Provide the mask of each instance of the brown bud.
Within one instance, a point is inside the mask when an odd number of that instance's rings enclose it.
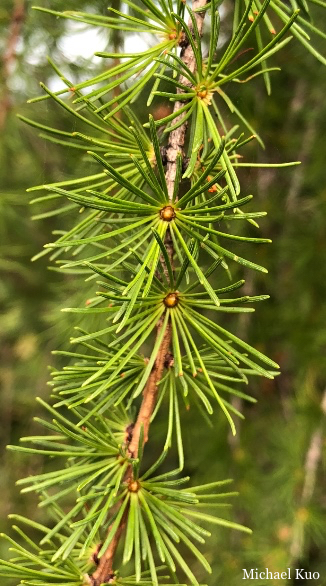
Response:
[[[168,222],[170,222],[175,216],[175,211],[173,207],[169,205],[161,209],[160,213],[160,217],[164,220]]]
[[[130,482],[128,487],[129,491],[135,493],[139,491],[140,487],[140,483],[136,480]]]
[[[202,99],[206,97],[208,93],[207,89],[203,89],[205,90],[199,91],[197,95],[201,98],[202,98]]]
[[[170,308],[175,307],[178,303],[179,300],[176,292],[171,292],[173,293],[169,293],[164,299],[164,303],[166,307]]]

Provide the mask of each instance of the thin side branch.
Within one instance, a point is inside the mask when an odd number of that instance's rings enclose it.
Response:
[[[308,506],[312,498],[316,483],[316,479],[319,463],[321,458],[324,432],[324,420],[320,424],[312,435],[309,447],[306,456],[304,469],[305,474],[300,504],[303,509]],[[303,544],[303,535],[302,527],[294,526],[294,533],[290,549],[291,563],[292,567],[296,563],[302,554]],[[322,396],[321,407],[322,416],[326,417],[326,388]],[[299,523],[302,523],[301,519],[299,519]]]

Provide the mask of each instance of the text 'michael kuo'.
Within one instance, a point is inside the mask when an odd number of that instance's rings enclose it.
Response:
[[[301,569],[286,568],[286,570],[273,572],[267,568],[265,568],[262,570],[256,569],[248,569],[250,570],[243,569],[243,574],[242,579],[256,580],[260,579],[268,579],[274,580],[276,579],[289,580],[294,577],[297,580],[316,580],[320,578],[320,574],[317,572],[312,572]]]

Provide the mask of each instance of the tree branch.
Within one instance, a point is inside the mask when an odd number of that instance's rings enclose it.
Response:
[[[25,0],[16,0],[13,10],[9,27],[7,41],[2,60],[2,69],[1,74],[3,89],[0,105],[0,131],[4,128],[7,116],[11,108],[10,93],[7,84],[7,80],[9,79],[13,65],[16,59],[16,50],[25,16]]]
[[[165,366],[169,367],[171,362],[171,356],[169,352],[171,341],[172,331],[169,323],[157,355],[154,365],[143,392],[143,398],[128,448],[131,457],[137,458],[140,434],[143,426],[144,434],[144,443],[148,441],[150,422],[156,403],[158,388]],[[166,152],[167,163],[166,178],[169,198],[171,202],[173,197],[176,174],[176,162],[178,153],[184,154],[183,150],[188,123],[186,122],[170,133],[168,145]],[[103,582],[110,582],[111,577],[114,576],[113,564],[116,550],[126,523],[126,517],[121,522],[118,532],[106,551],[101,558],[97,569],[92,576],[92,586],[99,586]],[[189,40],[185,36],[182,40],[182,49],[180,57],[190,70],[194,72],[196,68],[195,57]],[[169,229],[165,241],[165,245],[172,264],[173,262],[174,251]],[[202,34],[205,12],[194,13],[200,35]],[[202,8],[206,5],[208,0],[193,0],[193,10]],[[184,103],[177,101],[174,106],[174,112],[178,112]],[[157,325],[157,337],[161,332],[164,316]],[[179,79],[182,84],[191,85],[188,79],[181,75]],[[131,468],[127,471],[126,479],[130,479],[132,472]],[[192,32],[192,24],[189,20],[189,27]],[[180,120],[182,115],[174,120]]]
[[[143,425],[144,429],[144,437],[145,443],[148,439],[148,431],[150,424],[150,419],[154,410],[158,388],[156,388],[162,376],[165,360],[168,353],[171,340],[171,328],[169,324],[160,348],[153,369],[149,378],[143,394],[143,399],[133,432],[133,436],[130,444],[129,449],[133,457],[137,457],[137,452],[141,426]],[[166,178],[169,198],[172,202],[176,173],[176,165],[177,155],[180,151],[183,156],[183,150],[187,127],[187,121],[178,128],[170,133],[169,138],[168,146],[166,150],[167,164]],[[189,40],[182,39],[182,46],[181,59],[193,73],[196,68],[196,64],[195,57]],[[174,252],[169,231],[168,230],[165,242],[165,244],[172,263]],[[195,13],[199,34],[202,34],[205,12]],[[207,0],[193,0],[193,10],[206,6]],[[178,101],[174,105],[174,112],[178,112],[184,104]],[[181,83],[190,85],[190,81],[181,75],[179,79]],[[162,324],[158,323],[158,336]],[[190,20],[189,25],[190,30],[192,30],[192,24]],[[175,118],[175,122],[182,116]],[[177,92],[181,91],[178,87]]]
[[[301,509],[305,510],[311,500],[315,488],[318,465],[321,458],[323,444],[324,428],[324,421],[321,421],[321,423],[313,433],[306,456],[304,469],[305,474],[302,492],[300,502]],[[304,514],[302,519],[300,515],[293,529],[293,539],[290,547],[291,565],[293,567],[302,554],[304,542],[304,534],[302,527],[304,520]],[[326,390],[325,388],[321,402],[321,409],[322,417],[326,417]]]

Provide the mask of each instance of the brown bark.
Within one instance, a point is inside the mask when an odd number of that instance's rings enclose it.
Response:
[[[126,517],[125,514],[115,535],[102,557],[100,558],[98,567],[92,576],[91,581],[92,586],[100,586],[104,582],[113,582],[115,575],[113,569],[113,563],[116,550],[122,533],[125,527],[126,521]]]
[[[143,398],[134,429],[133,428],[132,439],[129,445],[129,452],[132,457],[137,457],[139,440],[141,428],[143,424],[144,436],[144,442],[147,442],[150,424],[150,420],[154,410],[156,402],[158,390],[158,384],[162,377],[167,355],[168,357],[171,338],[171,325],[168,324],[164,337],[151,373],[143,393]],[[160,325],[157,334],[159,335],[161,324]]]
[[[183,151],[188,123],[188,121],[170,133],[168,146],[166,150],[167,166],[166,178],[169,196],[171,201],[173,193],[176,174],[176,160],[179,152],[183,155]],[[183,48],[180,56],[182,60],[192,73],[194,73],[196,68],[196,63],[193,51],[189,41],[188,44],[183,43]],[[198,29],[200,35],[202,35],[203,23],[204,25],[205,12],[200,12],[198,13],[194,13]],[[207,0],[194,0],[192,8],[194,10],[202,8],[207,4]],[[185,77],[181,75],[179,79],[180,83],[191,88],[191,82]],[[183,102],[176,101],[173,110],[175,112],[179,111],[184,104]],[[176,123],[182,118],[183,114],[181,114],[172,122]],[[189,21],[189,27],[192,32],[192,23]],[[176,92],[181,94],[182,90],[178,88]]]

